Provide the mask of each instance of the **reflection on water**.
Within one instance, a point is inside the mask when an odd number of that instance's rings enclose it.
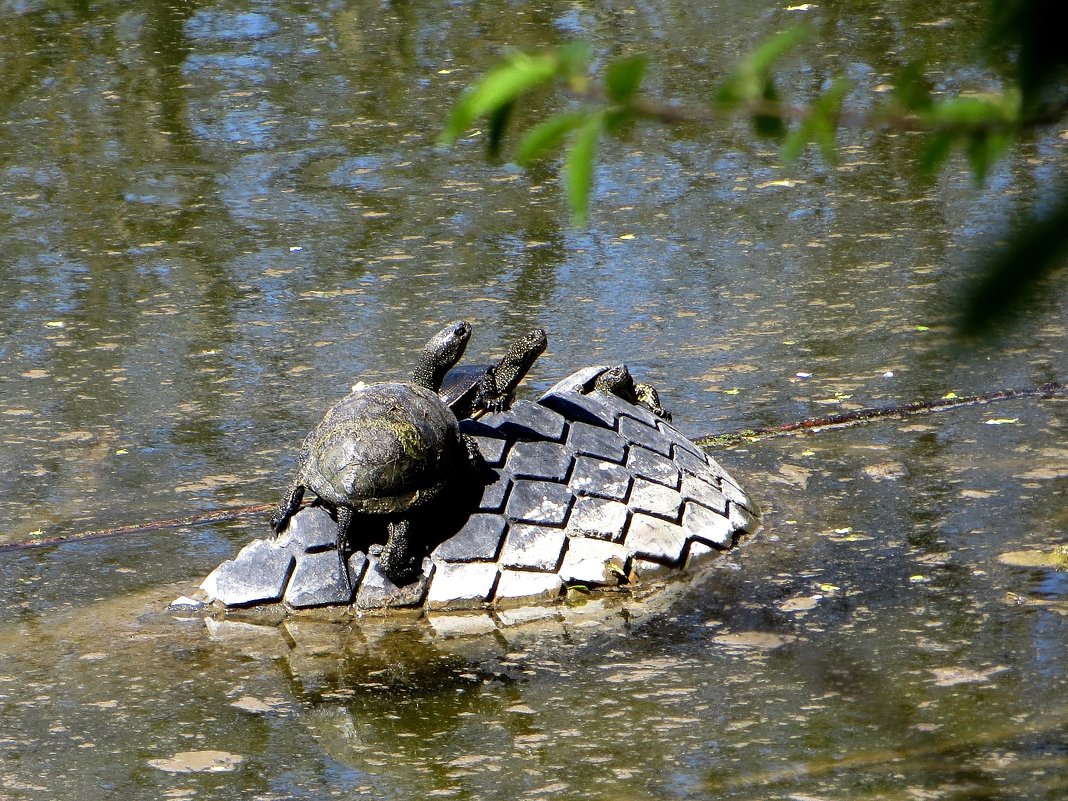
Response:
[[[166,584],[169,565],[210,562],[198,548],[172,553],[161,563],[107,564],[121,545],[57,549],[5,568],[6,622],[0,632],[0,699],[4,716],[4,780],[18,798],[89,797],[87,787],[107,787],[115,797],[320,798],[340,791],[391,798],[433,795],[485,798],[570,797],[1059,798],[1068,788],[1064,737],[1068,729],[1068,584],[1056,569],[1014,565],[997,558],[1009,549],[1050,550],[1064,535],[1040,521],[1063,517],[1068,451],[1048,445],[1068,424],[1066,403],[1018,401],[910,422],[889,422],[802,438],[771,440],[721,456],[766,503],[764,533],[699,575],[645,604],[595,600],[477,634],[454,636],[455,618],[402,622],[369,617],[347,626],[298,617],[277,628],[244,622],[183,619],[160,610],[193,583]],[[157,765],[221,751],[237,763],[219,772],[181,773]],[[61,576],[80,602],[67,601],[39,576]],[[134,544],[144,552],[166,552],[157,533]],[[92,601],[93,586],[103,583],[111,597]],[[195,532],[172,532],[183,542]]]
[[[1025,144],[981,190],[953,171],[928,184],[912,176],[915,142],[844,133],[841,164],[786,171],[739,129],[647,131],[605,147],[591,228],[573,232],[553,173],[485,164],[480,135],[445,153],[433,144],[450,103],[502,50],[590,37],[601,55],[647,49],[657,53],[649,86],[666,96],[699,103],[754,40],[806,15],[818,30],[813,44],[785,66],[785,82],[803,94],[844,70],[870,98],[911,58],[938,59],[938,90],[985,90],[992,76],[966,65],[983,4],[826,3],[803,10],[764,2],[621,5],[243,2],[55,3],[0,3],[0,205],[0,278],[0,540],[7,542],[277,499],[304,433],[352,382],[408,374],[418,347],[443,320],[465,317],[477,325],[470,353],[480,361],[535,324],[548,329],[551,348],[525,383],[529,394],[584,363],[623,361],[661,387],[684,430],[694,435],[769,425],[861,406],[1040,384],[1065,377],[1063,307],[1051,297],[1030,326],[989,350],[947,356],[943,311],[963,266],[1017,205],[1058,191],[1044,176],[1066,147],[1056,130]],[[722,457],[767,509],[765,533],[676,597],[666,610],[567,618],[481,637],[443,639],[424,623],[392,636],[371,620],[351,629],[221,630],[159,614],[163,606],[263,528],[263,521],[174,529],[75,546],[0,554],[0,798],[131,798],[505,797],[1059,798],[1065,792],[1065,573],[997,562],[998,553],[1064,542],[1067,419],[1060,403],[1036,401],[753,445]],[[211,751],[234,755],[214,772],[173,773],[175,755]]]

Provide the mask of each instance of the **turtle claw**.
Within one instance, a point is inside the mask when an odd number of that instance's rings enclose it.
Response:
[[[462,443],[467,453],[469,465],[477,472],[480,472],[488,466],[474,438],[466,434],[461,434]]]
[[[472,366],[456,368],[449,372],[439,390],[446,403],[458,419],[477,419],[488,413],[503,412],[510,408],[518,385],[538,357],[546,349],[547,339],[543,329],[534,329],[513,343],[506,354],[497,364],[485,366]]]
[[[485,402],[485,408],[492,413],[496,413],[506,411],[510,405],[507,397],[499,397]]]

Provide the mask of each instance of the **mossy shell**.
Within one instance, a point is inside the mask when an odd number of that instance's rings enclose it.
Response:
[[[325,501],[361,512],[375,514],[398,514],[428,501],[440,492],[466,457],[456,418],[435,392],[409,383],[385,383],[366,386],[348,395],[332,407],[305,440],[300,457],[301,482]]]

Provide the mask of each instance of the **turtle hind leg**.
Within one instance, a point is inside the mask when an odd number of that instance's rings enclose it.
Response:
[[[297,512],[303,499],[305,488],[301,483],[295,482],[282,499],[275,515],[271,518],[270,525],[275,534],[280,534],[287,527],[289,519]]]
[[[391,520],[388,524],[388,538],[379,558],[379,566],[382,572],[398,587],[408,584],[415,580],[422,573],[422,560],[413,545],[410,535],[410,521],[403,519],[401,520]]]

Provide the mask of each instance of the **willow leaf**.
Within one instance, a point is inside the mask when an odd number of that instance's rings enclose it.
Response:
[[[515,102],[511,101],[501,105],[488,114],[488,134],[487,145],[490,156],[495,158],[499,155],[505,131],[515,106]]]
[[[608,67],[605,74],[605,87],[610,98],[618,103],[629,103],[637,91],[644,76],[647,65],[647,57],[643,55],[635,55],[614,60]]]
[[[1057,206],[1041,218],[1026,220],[1020,223],[997,254],[989,258],[965,294],[958,331],[967,336],[985,335],[995,330],[998,323],[1005,322],[1032,304],[1047,276],[1068,266],[1068,196],[1062,196]]]
[[[918,162],[918,167],[921,174],[928,177],[932,176],[941,166],[951,153],[954,141],[954,137],[946,132],[933,134],[920,156]]]
[[[754,131],[758,137],[780,140],[786,136],[787,130],[786,124],[781,114],[761,112],[753,115],[752,120]],[[764,102],[764,107],[778,108],[779,98],[777,89],[771,76],[765,76],[761,98]]]
[[[557,147],[568,133],[583,125],[590,118],[587,112],[558,113],[530,129],[522,139],[513,158],[517,164],[525,167],[541,158]]]
[[[741,103],[753,102],[759,100],[766,89],[766,79],[774,62],[805,38],[809,32],[808,26],[802,23],[790,27],[776,35],[762,45],[739,64],[723,84],[716,94],[716,101],[719,105],[730,108]]]
[[[544,53],[535,55],[519,54],[513,55],[505,63],[491,71],[465,93],[454,107],[441,138],[441,143],[447,145],[453,143],[477,119],[515,101],[523,93],[554,78],[558,71],[560,64],[556,53]]]
[[[893,99],[900,108],[913,113],[928,111],[932,107],[931,86],[924,73],[923,65],[917,62],[911,62],[898,72],[894,79]]]
[[[567,197],[572,213],[572,224],[578,228],[583,227],[587,222],[593,182],[593,177],[597,142],[603,130],[603,115],[597,114],[588,118],[584,125],[576,131],[563,166],[563,178]]]

